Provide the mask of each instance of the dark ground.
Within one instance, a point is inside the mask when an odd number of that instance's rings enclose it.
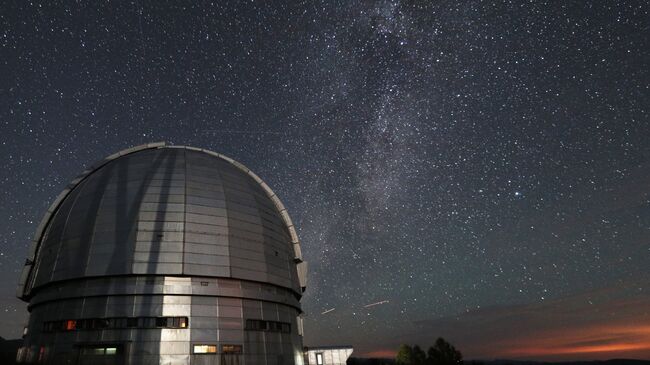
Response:
[[[469,360],[464,362],[465,365],[551,365],[549,364],[556,365],[650,365],[650,360],[620,359],[610,359],[612,360],[598,361],[581,361],[559,362],[546,362],[528,361],[506,360],[491,360],[487,361],[477,360]],[[362,358],[351,357],[347,362],[347,365],[391,365],[395,364],[394,359]]]

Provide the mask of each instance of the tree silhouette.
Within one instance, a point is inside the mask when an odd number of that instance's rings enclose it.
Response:
[[[413,351],[411,347],[407,345],[403,344],[404,345],[401,345],[398,352],[396,356],[396,364],[399,365],[414,365],[413,362]]]
[[[426,365],[426,353],[417,345],[415,345],[412,350],[412,365]]]
[[[396,357],[396,365],[457,365],[462,364],[462,354],[452,345],[442,338],[438,338],[433,346],[429,348],[426,354],[418,345],[411,347],[405,344],[401,345]]]
[[[462,363],[462,356],[461,352],[457,350],[454,346],[449,343],[442,338],[438,338],[434,346],[430,347],[427,353],[427,365],[457,365]]]

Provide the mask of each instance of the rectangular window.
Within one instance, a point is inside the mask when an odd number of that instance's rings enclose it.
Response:
[[[87,347],[82,349],[82,354],[87,355],[100,355],[104,356],[105,355],[109,356],[116,355],[117,353],[117,347]]]
[[[113,318],[111,321],[111,328],[126,328],[127,326],[127,318]]]
[[[105,348],[95,348],[90,352],[94,355],[104,355],[105,353]]]
[[[247,319],[245,329],[252,331],[265,331],[274,332],[291,333],[291,327],[290,323],[271,321]]]
[[[138,327],[147,328],[153,328],[157,327],[157,322],[155,317],[145,317],[140,319],[142,319],[142,325]]]
[[[92,320],[84,319],[79,319],[81,320],[77,320],[77,329],[80,330],[86,329],[90,329],[90,325],[92,322]]]
[[[43,322],[43,332],[49,332],[64,331],[65,329],[66,321],[45,321],[47,322]]]
[[[168,317],[167,322],[167,327],[172,328],[179,328],[180,326],[180,317]]]
[[[75,319],[43,322],[43,332],[71,331],[82,330],[94,330],[110,328],[112,329],[133,328],[187,328],[189,325],[188,317],[116,317],[112,318],[101,318]]]
[[[72,331],[76,329],[76,324],[77,324],[76,320],[67,320],[65,323],[65,330],[68,331]]]
[[[188,322],[188,318],[186,317],[180,317],[179,320],[179,328],[187,328]]]
[[[108,319],[95,319],[93,322],[93,328],[98,329],[104,329],[109,327],[109,323]]]
[[[201,345],[194,345],[193,348],[193,353],[198,354],[206,354],[217,353],[217,345],[211,345],[203,344]]]
[[[137,327],[138,323],[138,318],[127,318],[126,325],[126,327],[130,328],[135,327]]]
[[[316,353],[316,361],[317,365],[323,365],[323,354],[321,353]]]
[[[157,317],[155,320],[155,326],[158,327],[170,327],[168,324],[168,318],[164,317]]]
[[[241,354],[242,352],[242,345],[225,344],[223,345],[222,346],[222,352],[225,354]]]

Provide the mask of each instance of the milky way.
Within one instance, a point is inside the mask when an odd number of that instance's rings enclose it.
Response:
[[[143,0],[129,3],[12,2],[1,11],[0,150],[3,157],[0,221],[0,336],[19,338],[26,313],[25,305],[13,297],[30,239],[47,206],[72,178],[95,161],[129,146],[156,141],[207,148],[239,160],[268,182],[288,208],[297,227],[310,268],[308,289],[304,298],[306,345],[352,344],[357,355],[390,355],[403,340],[427,346],[438,336],[447,337],[470,357],[584,358],[632,356],[650,358],[650,314],[645,304],[650,303],[650,160],[648,4],[644,2],[435,2],[312,2],[277,4],[262,1],[230,6],[206,3],[170,6]],[[495,333],[524,331],[540,341],[533,346],[526,338],[499,338]],[[609,346],[574,345],[591,340]]]

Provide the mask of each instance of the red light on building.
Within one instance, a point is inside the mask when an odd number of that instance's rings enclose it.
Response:
[[[76,329],[76,320],[67,320],[65,324],[65,328],[67,331],[71,331]]]

